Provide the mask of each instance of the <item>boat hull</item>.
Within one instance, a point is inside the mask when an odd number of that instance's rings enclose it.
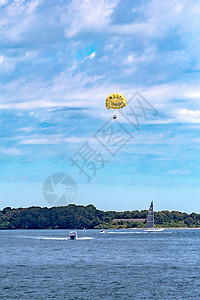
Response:
[[[164,231],[164,228],[147,228],[143,230],[146,232],[157,232]]]

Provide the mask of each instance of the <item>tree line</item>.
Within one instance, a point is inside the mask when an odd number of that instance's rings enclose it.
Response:
[[[89,229],[102,228],[132,228],[136,227],[141,228],[145,226],[145,224],[140,222],[124,222],[123,220],[118,222],[113,222],[114,219],[132,219],[136,218],[139,219],[146,218],[148,212],[147,210],[137,211],[126,211],[122,212],[110,211],[103,211],[96,209],[93,205],[83,206],[71,204],[67,206],[47,208],[35,207],[13,209],[9,207],[4,208],[0,213],[0,229],[64,229],[85,228]],[[154,212],[155,225],[159,227],[192,227],[190,228],[200,227],[200,214],[193,213],[189,214],[176,211],[162,211],[160,212]]]

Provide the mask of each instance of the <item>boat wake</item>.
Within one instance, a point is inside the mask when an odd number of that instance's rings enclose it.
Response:
[[[91,240],[95,238],[92,237],[79,237],[81,238],[77,238],[77,240]]]
[[[147,234],[150,232],[143,230],[141,231],[134,231],[120,232],[115,232],[109,231],[106,233],[111,234]],[[161,231],[158,231],[154,230],[156,231],[151,231],[151,233],[159,233],[157,232],[164,234],[162,233],[169,234],[167,233],[171,233],[173,232],[163,231],[165,232]]]
[[[36,239],[49,240],[67,240],[70,238],[64,238],[58,237],[60,238],[54,237],[32,237],[30,238]]]
[[[35,239],[50,240],[69,240],[68,236],[67,238],[57,237],[59,238],[55,237],[30,237]],[[76,238],[76,240],[90,240],[95,238],[89,237],[78,237],[80,238]]]
[[[130,232],[132,231],[122,232],[114,232],[110,231],[109,233],[109,231],[106,233],[113,234],[140,234],[144,232],[142,231],[138,231]]]

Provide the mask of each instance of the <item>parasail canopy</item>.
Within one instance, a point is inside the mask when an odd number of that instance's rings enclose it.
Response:
[[[112,93],[114,94],[109,95],[106,100],[106,108],[109,109],[119,109],[125,107],[127,104],[127,102],[125,98],[122,94],[116,93]]]

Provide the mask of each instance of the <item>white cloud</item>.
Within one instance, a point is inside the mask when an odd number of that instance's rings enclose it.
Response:
[[[177,169],[172,169],[174,170],[170,170],[169,169],[168,174],[180,176],[183,175],[184,176],[185,175],[189,175],[190,173],[190,171],[189,170]]]
[[[21,150],[16,148],[17,147],[13,147],[7,148],[3,146],[4,147],[0,147],[0,154],[2,154],[14,156],[22,155],[22,151]]]
[[[32,132],[33,129],[30,127],[23,127],[21,128],[20,128],[16,131],[21,132],[22,131],[23,132],[27,132],[28,133]]]
[[[193,93],[198,94],[199,89],[198,84],[165,84],[148,87],[144,86],[133,86],[129,84],[121,85],[108,82],[98,83],[102,76],[90,77],[83,73],[72,76],[68,73],[63,73],[58,76],[48,85],[44,82],[34,81],[22,84],[15,82],[0,85],[0,109],[30,110],[30,116],[35,114],[34,110],[43,108],[54,109],[58,107],[72,108],[89,108],[84,112],[93,117],[97,113],[98,118],[107,119],[110,113],[105,108],[105,100],[111,91],[120,91],[129,100],[137,90],[158,110],[158,116],[154,119],[145,121],[146,124],[161,124],[181,122],[197,122],[200,118],[199,113],[200,109],[200,105],[198,97],[194,98]],[[194,111],[188,108],[192,105],[197,108]],[[88,83],[93,85],[88,87]],[[5,93],[9,89],[9,94]],[[126,110],[130,108],[127,105]],[[178,99],[183,101],[176,101]],[[190,94],[191,98],[188,97]]]
[[[4,6],[4,5],[8,4],[9,1],[7,0],[0,0],[0,6]]]
[[[56,144],[56,142],[54,142],[54,141],[47,138],[45,139],[39,138],[41,139],[26,139],[20,142],[20,144],[27,145],[31,145],[35,144],[33,145],[49,144]]]
[[[125,58],[124,63],[126,65],[134,65],[135,68],[135,64],[140,64],[141,66],[141,63],[152,61],[156,58],[156,51],[155,47],[152,47],[152,46],[148,48],[144,50],[145,51],[141,54],[131,53],[130,52],[127,58]]]
[[[11,3],[6,6],[2,11],[0,15],[0,30],[1,38],[5,40],[3,41],[16,42],[20,41],[24,38],[24,34],[30,31],[37,23],[36,16],[37,18],[36,9],[42,0],[33,0],[28,2],[23,0],[21,1],[11,1]]]
[[[112,91],[119,90],[128,98],[138,90],[153,104],[162,116],[159,120],[151,120],[151,123],[158,124],[178,122],[198,121],[198,117],[181,111],[184,109],[189,110],[189,106],[192,104],[196,111],[200,110],[199,104],[200,92],[199,83],[188,82],[187,84],[171,83],[172,84],[144,85],[137,85],[131,79],[126,82],[120,72],[118,77],[114,74],[113,78],[107,78],[107,72],[102,68],[101,72],[95,70],[95,75],[88,75],[87,71],[87,67],[83,66],[79,70],[80,64],[74,63],[71,69],[67,67],[64,71],[55,74],[53,79],[33,78],[27,79],[25,74],[22,79],[10,80],[8,83],[0,84],[0,109],[9,109],[32,110],[40,108],[70,107],[83,108],[89,108],[88,114],[94,115],[94,111],[98,110],[98,117],[105,118],[108,116],[105,111],[104,103],[107,96]],[[67,6],[63,7],[61,20],[56,24],[59,29],[60,22],[67,27],[68,37],[76,35],[84,31],[91,30],[98,33],[99,31],[103,30],[104,35],[112,33],[112,39],[106,40],[106,55],[101,55],[96,56],[96,51],[92,53],[83,61],[89,63],[89,59],[96,57],[97,63],[100,56],[105,66],[111,64],[115,67],[120,61],[122,65],[126,64],[125,74],[132,66],[133,70],[138,70],[143,63],[154,61],[160,54],[156,46],[152,43],[139,52],[134,52],[132,48],[126,52],[126,56],[123,55],[126,44],[126,40],[118,38],[118,34],[125,34],[129,35],[140,32],[150,37],[155,37],[164,32],[168,35],[170,28],[176,27],[178,32],[182,32],[185,26],[184,13],[188,21],[199,14],[199,9],[193,9],[192,6],[185,1],[181,2],[177,0],[173,1],[173,6],[171,3],[155,1],[149,1],[145,8],[143,21],[139,23],[130,22],[130,24],[111,24],[111,18],[119,1],[111,1],[107,0],[101,1],[87,0],[89,1],[73,1]],[[3,21],[11,22],[4,28],[6,33],[18,32],[21,37],[26,29],[29,34],[33,24],[40,19],[37,14],[37,8],[42,1],[32,1],[28,3],[25,1],[15,1],[6,10],[7,14]],[[39,51],[25,49],[25,51],[18,57],[7,57],[3,55],[0,58],[0,65],[3,64],[4,71],[12,71],[16,63],[23,64],[39,57]],[[108,51],[113,51],[119,47],[121,51],[115,62],[111,61]],[[15,28],[14,24],[21,24],[18,20],[22,18],[23,29],[17,26]],[[178,102],[178,100],[188,100],[188,104],[183,104]],[[189,25],[191,32],[196,32],[196,29]],[[178,57],[180,53],[173,53],[171,61],[174,56]],[[200,22],[196,18],[197,28]],[[100,81],[106,75],[105,82]],[[60,14],[60,9],[55,13]],[[27,20],[26,12],[29,16]],[[167,55],[163,54],[163,58]]]
[[[88,139],[88,137],[74,137],[76,136],[65,138],[67,137],[61,136],[59,134],[57,135],[50,135],[46,136],[46,138],[41,137],[29,139],[23,138],[19,143],[19,145],[47,145],[52,144],[57,145],[69,143],[70,144],[74,144],[85,143]]]
[[[196,123],[200,123],[200,110],[193,110],[185,109],[181,109],[179,112],[179,116],[180,120],[185,121],[183,122]]]
[[[3,55],[1,56],[0,57],[0,65],[2,65],[4,61],[4,59],[5,59]]]
[[[62,21],[68,25],[65,31],[66,36],[70,38],[76,35],[81,32],[88,31],[88,32],[93,31],[102,31],[109,24],[111,16],[119,0],[112,1],[108,0],[97,1],[93,0],[84,0],[86,1],[78,0],[73,0],[69,5],[67,10],[67,14],[63,14]]]
[[[200,117],[200,110],[191,110],[183,109],[179,111],[180,115],[185,115],[195,117]]]
[[[67,8],[67,13],[63,13],[62,22],[67,26],[65,33],[68,38],[74,37],[78,34],[86,32],[96,32],[96,35],[100,33],[106,35],[108,34],[113,36],[124,35],[141,35],[145,38],[163,37],[168,34],[170,30],[177,30],[180,34],[198,32],[200,25],[200,10],[198,1],[186,1],[174,0],[173,3],[169,1],[160,1],[155,0],[149,1],[143,5],[138,5],[138,8],[133,10],[133,21],[126,24],[123,23],[119,24],[112,24],[111,17],[119,1],[111,1],[107,0],[97,1],[93,0],[81,1],[74,0]],[[136,22],[134,18],[134,13],[138,11],[144,16],[140,21]]]
[[[137,35],[141,35],[141,33],[144,37],[150,37],[156,33],[155,25],[150,23],[147,21],[143,23],[136,23],[124,25],[125,24],[115,25],[110,25],[107,29],[106,33],[112,35],[116,35],[116,36],[120,35],[124,36]]]

